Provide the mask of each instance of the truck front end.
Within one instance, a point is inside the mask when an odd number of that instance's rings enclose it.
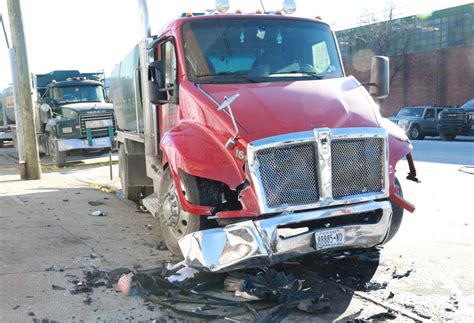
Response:
[[[395,177],[395,166],[405,155],[409,161],[411,179],[416,176],[411,155],[412,146],[401,129],[387,119],[382,118],[373,99],[358,81],[345,75],[334,35],[329,26],[322,21],[274,15],[214,15],[180,19],[164,28],[165,32],[154,42],[155,62],[151,65],[149,77],[151,102],[157,106],[163,175],[156,194],[160,205],[159,215],[165,240],[172,251],[176,240],[187,263],[193,267],[215,272],[273,264],[302,254],[372,247],[383,244],[394,236],[400,225],[404,208],[412,212],[415,208],[403,198],[400,185]],[[376,82],[379,90],[384,88],[383,82]],[[376,75],[383,75],[382,71],[376,67]]]
[[[464,104],[461,108],[451,109],[447,109],[440,113],[439,118],[438,129],[440,136],[443,140],[454,140],[456,136],[469,136],[474,135],[474,100],[470,100]]]
[[[112,104],[105,102],[103,86],[100,82],[78,78],[54,83],[50,87],[51,96],[39,102],[47,102],[49,104],[41,103],[41,119],[44,124],[44,133],[41,137],[45,152],[51,155],[56,166],[64,166],[67,152],[74,150],[105,150],[111,148],[114,139],[115,127],[113,109]]]

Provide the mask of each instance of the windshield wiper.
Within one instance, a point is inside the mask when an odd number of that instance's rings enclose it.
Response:
[[[241,72],[220,72],[216,73],[200,74],[195,76],[196,78],[200,78],[218,76],[234,76],[247,80],[252,83],[257,83],[257,81],[246,74]]]
[[[317,79],[323,79],[323,77],[317,73],[315,72],[306,71],[298,70],[293,70],[289,71],[284,71],[274,72],[270,73],[270,75],[287,74],[302,74],[307,75],[313,77]]]

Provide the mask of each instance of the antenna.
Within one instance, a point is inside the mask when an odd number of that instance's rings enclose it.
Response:
[[[262,7],[263,13],[266,13],[265,6],[264,8],[263,0],[260,0],[260,3]]]

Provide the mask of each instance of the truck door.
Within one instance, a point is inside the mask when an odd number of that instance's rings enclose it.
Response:
[[[178,93],[177,67],[176,52],[173,40],[171,38],[160,44],[160,54],[164,75],[165,87],[169,89],[167,93],[168,98],[167,103],[162,105],[160,109],[160,119],[161,121],[160,134],[161,139],[164,133],[168,131],[177,124],[177,99]]]
[[[435,134],[437,134],[437,121],[435,112],[435,108],[427,108],[425,112],[425,114],[423,118],[423,127],[422,132],[423,132],[428,135]]]

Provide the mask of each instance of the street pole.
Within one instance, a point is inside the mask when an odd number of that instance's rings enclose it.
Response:
[[[12,46],[15,52],[17,76],[18,80],[17,85],[19,97],[19,103],[21,111],[22,127],[16,130],[23,133],[25,148],[25,169],[23,175],[20,168],[20,175],[22,179],[32,180],[41,178],[41,171],[35,127],[35,115],[33,107],[31,81],[27,55],[26,44],[23,27],[20,0],[7,0]]]

